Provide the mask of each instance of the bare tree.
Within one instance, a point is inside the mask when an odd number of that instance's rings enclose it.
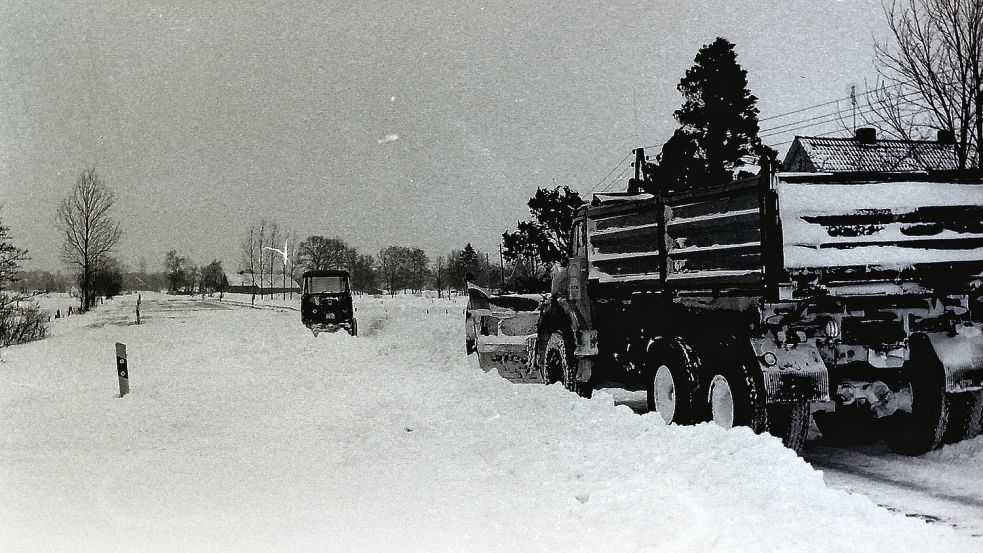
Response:
[[[884,8],[892,35],[891,43],[875,43],[875,58],[880,80],[866,92],[868,107],[864,112],[864,119],[869,124],[875,120],[887,125],[886,133],[902,139],[925,138],[926,130],[933,129],[951,133],[956,145],[956,162],[960,168],[983,167],[983,73],[983,0],[894,0]]]
[[[340,238],[326,238],[322,236],[311,236],[299,244],[299,254],[303,264],[310,270],[341,269],[352,271],[358,257],[357,249],[350,246]]]
[[[296,232],[291,232],[288,243],[289,243],[288,263],[287,267],[288,275],[290,279],[290,298],[293,299],[293,290],[296,277],[297,268],[301,263],[300,258],[299,237]]]
[[[265,219],[261,219],[257,232],[257,240],[258,248],[256,253],[259,272],[259,288],[260,298],[263,299],[264,295],[264,279],[266,266],[264,252],[262,248],[266,245],[267,235],[267,224]]]
[[[57,211],[58,220],[64,237],[62,255],[63,261],[78,271],[79,284],[81,291],[81,308],[84,312],[94,304],[94,298],[92,292],[93,276],[101,261],[111,252],[118,242],[121,235],[121,226],[109,215],[115,200],[113,192],[97,175],[93,167],[82,171],[70,196],[63,201]]]
[[[255,295],[257,264],[257,258],[258,240],[256,227],[250,227],[247,232],[241,245],[242,260],[240,265],[242,270],[249,273],[250,277],[250,283],[252,287],[252,301],[254,304]]]
[[[264,253],[268,258],[268,280],[271,293],[271,298],[276,296],[273,290],[276,288],[275,277],[278,272],[277,269],[282,265],[282,261],[278,259],[278,255],[274,249],[282,248],[279,225],[274,221],[270,223],[268,243],[264,245]]]

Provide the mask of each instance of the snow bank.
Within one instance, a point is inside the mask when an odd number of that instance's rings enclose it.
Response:
[[[949,530],[890,513],[865,498],[827,489],[820,474],[773,439],[741,429],[665,426],[656,415],[638,416],[602,390],[589,402],[555,386],[515,385],[476,368],[463,356],[463,300],[357,298],[360,337],[339,333],[314,338],[287,303],[259,309],[144,295],[144,325],[132,325],[128,296],[85,316],[44,341],[11,348],[0,368],[0,410],[5,414],[0,446],[0,551],[711,551],[868,551],[872,534],[878,549],[894,552],[968,550],[980,545]],[[132,394],[117,399],[113,342],[128,344]]]

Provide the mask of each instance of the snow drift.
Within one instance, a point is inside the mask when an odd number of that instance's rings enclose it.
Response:
[[[88,315],[59,321],[45,341],[8,349],[0,366],[0,409],[4,417],[0,455],[0,551],[741,551],[869,551],[871,540],[884,551],[953,551],[977,548],[980,542],[955,535],[951,530],[890,513],[863,497],[827,489],[820,474],[774,439],[741,429],[665,426],[657,415],[637,415],[601,391],[589,402],[555,386],[515,385],[471,365],[464,355],[462,304],[418,298],[360,299],[360,338],[341,333],[315,338],[301,326],[297,311],[143,296],[144,325],[131,324],[132,299],[126,296]],[[128,344],[131,394],[117,399],[113,342]]]

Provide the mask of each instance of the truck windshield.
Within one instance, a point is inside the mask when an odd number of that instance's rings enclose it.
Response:
[[[316,277],[309,277],[307,287],[307,293],[342,293],[346,291],[346,279],[341,276],[320,276]]]

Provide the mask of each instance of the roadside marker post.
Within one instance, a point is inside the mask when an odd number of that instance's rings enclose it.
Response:
[[[137,325],[140,325],[140,312],[141,298],[142,300],[141,294],[138,294],[138,298],[136,304],[136,313]]]
[[[124,397],[129,392],[127,359],[126,352],[126,345],[122,343],[115,343],[116,353],[116,364],[119,383],[120,394],[120,398]]]

